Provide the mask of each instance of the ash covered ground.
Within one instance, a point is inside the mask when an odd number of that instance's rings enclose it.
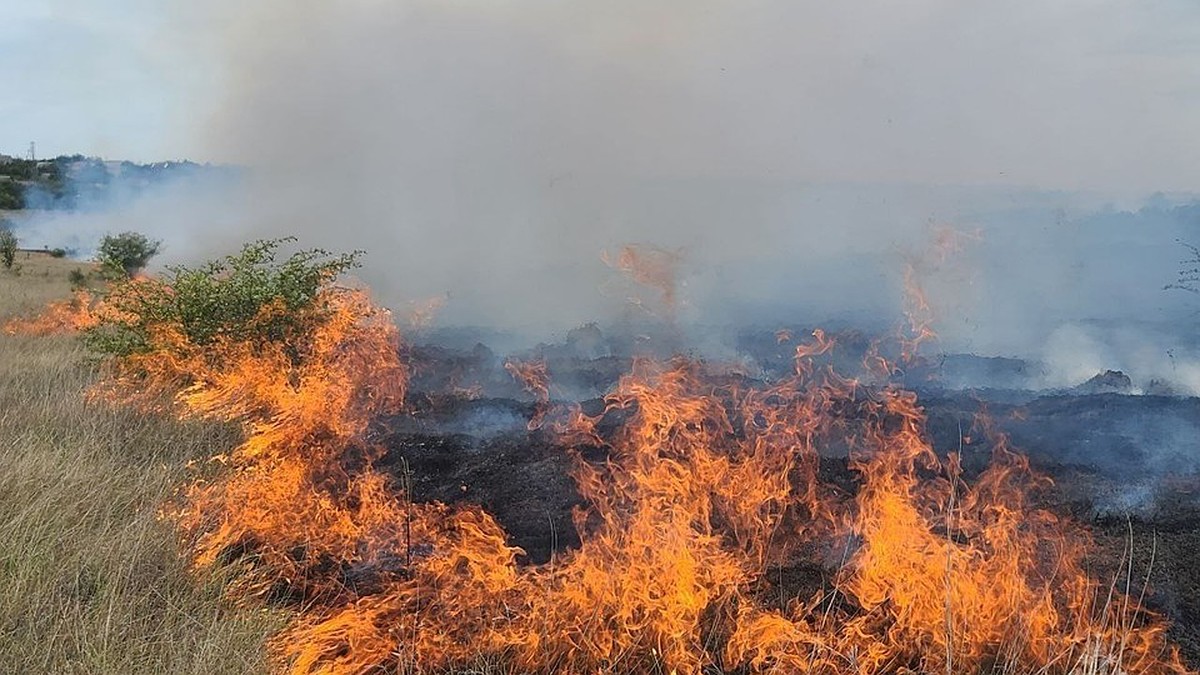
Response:
[[[968,478],[988,465],[993,442],[975,433],[982,414],[1010,441],[1011,447],[1027,455],[1034,469],[1052,479],[1052,485],[1032,495],[1036,504],[1088,527],[1097,544],[1093,573],[1145,599],[1146,606],[1171,618],[1171,635],[1192,667],[1200,666],[1200,398],[1184,395],[1167,381],[1138,386],[1127,373],[1107,369],[1071,388],[1032,389],[1039,380],[1039,363],[1020,359],[945,354],[919,361],[899,376],[903,386],[916,392],[927,417],[926,432],[938,453],[959,452]],[[454,331],[406,348],[414,369],[409,405],[412,414],[386,421],[381,428],[389,451],[382,464],[397,476],[408,470],[415,500],[478,504],[495,516],[530,563],[540,563],[579,544],[571,509],[582,504],[570,474],[575,459],[550,431],[528,428],[540,405],[504,368],[506,359],[467,331]],[[611,338],[595,325],[571,331],[564,343],[539,346],[519,353],[516,358],[545,362],[550,377],[552,405],[577,405],[593,416],[604,409],[603,395],[627,372],[638,349],[675,348],[669,337],[636,335]],[[786,375],[795,346],[776,332],[747,332],[738,336],[733,360],[723,355],[725,373],[752,386]],[[761,591],[782,597],[803,597],[832,582],[835,567],[800,561],[770,572]],[[830,447],[821,457],[820,480],[853,495],[858,482],[844,448]],[[858,361],[870,340],[861,334],[842,335],[844,366]],[[603,462],[604,450],[582,448],[582,461]],[[1122,565],[1132,556],[1132,575]]]

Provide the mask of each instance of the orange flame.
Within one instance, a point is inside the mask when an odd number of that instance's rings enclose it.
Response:
[[[1105,589],[1084,572],[1088,538],[1027,503],[1025,494],[1045,482],[997,438],[994,464],[971,486],[964,482],[955,456],[942,463],[925,440],[915,395],[887,388],[863,399],[854,384],[812,361],[834,346],[820,333],[816,342],[798,348],[797,377],[764,391],[741,391],[735,386],[715,387],[695,365],[682,361],[666,367],[642,360],[609,397],[609,409],[633,411],[628,423],[608,443],[610,460],[602,465],[578,461],[575,479],[589,506],[575,514],[583,545],[542,567],[520,567],[495,522],[477,510],[437,511],[441,532],[430,531],[430,557],[415,564],[412,578],[395,581],[387,590],[295,627],[277,643],[297,673],[352,673],[388,664],[437,671],[481,654],[507,654],[518,667],[539,672],[698,672],[713,667],[829,673],[972,672],[997,664],[1030,672],[1187,672],[1172,647],[1165,645],[1162,622],[1123,603],[1096,604]],[[760,601],[767,569],[822,540],[860,541],[831,590],[779,611]],[[848,433],[863,484],[853,501],[837,495],[816,480],[817,454],[823,442],[846,432],[848,419],[859,425]]]
[[[435,296],[421,301],[414,301],[410,303],[408,322],[412,329],[423,329],[431,326],[438,313],[444,308],[447,301],[447,296]]]
[[[240,558],[247,561],[247,580],[242,591],[256,595],[310,593],[321,595],[340,593],[320,571],[350,565],[369,566],[396,550],[406,514],[390,483],[371,466],[382,450],[371,443],[367,431],[372,418],[402,408],[407,372],[398,355],[398,336],[386,313],[372,307],[362,292],[328,288],[319,303],[331,311],[298,352],[277,343],[247,343],[220,335],[211,344],[193,345],[176,325],[158,326],[152,334],[152,348],[116,362],[107,385],[94,395],[140,405],[155,405],[162,393],[172,394],[180,415],[242,422],[247,440],[229,456],[230,471],[211,482],[200,481],[188,490],[185,505],[172,514],[194,547],[195,563],[202,568]],[[273,305],[263,312],[283,311]]]
[[[70,299],[51,303],[36,317],[11,319],[4,324],[3,333],[10,335],[30,335],[43,336],[72,333],[86,330],[96,325],[99,320],[95,311],[96,300],[88,290],[77,290]]]
[[[550,380],[546,363],[542,360],[526,362],[510,359],[505,362],[504,367],[528,392],[535,396],[537,401],[544,403],[549,401],[549,388]]]
[[[630,279],[639,284],[656,290],[660,293],[662,304],[669,318],[674,316],[677,306],[677,286],[678,268],[683,259],[682,253],[644,244],[628,244],[621,247],[613,257],[606,251],[602,252],[601,258],[605,264],[626,274]],[[635,300],[636,304],[641,305],[640,301]]]
[[[980,426],[994,446],[992,466],[969,482],[955,454],[941,459],[930,444],[916,395],[888,385],[869,387],[835,373],[829,363],[838,344],[820,331],[796,347],[795,374],[770,386],[748,387],[740,377],[716,377],[690,361],[638,361],[607,398],[606,411],[592,418],[574,408],[558,431],[575,459],[574,479],[585,504],[574,513],[582,544],[541,565],[524,564],[496,520],[479,507],[413,503],[405,488],[374,467],[384,450],[372,441],[372,421],[402,411],[407,374],[390,319],[361,293],[327,287],[320,301],[331,313],[301,345],[250,344],[219,336],[212,344],[193,345],[175,325],[155,328],[152,349],[114,363],[103,396],[140,405],[169,392],[180,415],[240,421],[247,436],[215,479],[193,483],[172,512],[200,570],[232,565],[243,572],[229,590],[234,597],[290,602],[300,608],[296,622],[271,643],[279,668],[293,673],[440,672],[484,655],[532,672],[800,672],[839,675],[912,672],[1157,673],[1189,672],[1165,637],[1165,622],[1087,574],[1087,532],[1032,505],[1028,495],[1048,484],[985,423]],[[781,599],[768,571],[802,561],[829,562],[842,552],[834,578],[813,594]],[[820,456],[848,450],[858,489],[820,481]],[[544,363],[507,365],[543,401],[549,398]],[[625,420],[613,430],[599,422],[608,415]]]
[[[510,359],[505,362],[504,367],[514,379],[520,382],[525,390],[534,396],[537,403],[534,413],[527,426],[531,430],[540,428],[549,409],[548,405],[550,398],[549,387],[550,379],[545,360],[532,361],[524,362]]]

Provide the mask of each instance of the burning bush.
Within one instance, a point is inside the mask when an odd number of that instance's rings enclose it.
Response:
[[[262,240],[245,246],[240,253],[193,268],[182,266],[169,267],[165,277],[121,281],[107,294],[106,304],[115,311],[86,335],[87,345],[99,354],[123,357],[134,354],[210,345],[218,339],[230,344],[281,345],[298,359],[302,344],[311,338],[313,331],[333,314],[332,299],[328,286],[338,275],[356,266],[358,253],[333,255],[321,250],[300,251],[277,263],[278,248],[292,239]]]
[[[288,577],[302,590],[307,569],[331,566],[355,556],[364,520],[381,529],[389,523],[371,521],[366,511],[388,492],[369,464],[376,452],[362,436],[372,416],[401,407],[407,375],[398,355],[398,337],[386,313],[370,304],[363,293],[333,285],[337,274],[355,265],[355,254],[333,256],[321,251],[303,251],[277,263],[276,253],[283,240],[250,243],[237,255],[196,268],[174,267],[165,278],[140,278],[118,283],[104,296],[100,321],[85,334],[87,345],[107,358],[108,380],[93,394],[115,401],[155,408],[166,395],[180,415],[240,422],[246,430],[246,442],[224,459],[232,469],[214,481],[195,484],[175,514],[201,567],[237,558],[258,561],[247,568],[246,584],[266,594]]]

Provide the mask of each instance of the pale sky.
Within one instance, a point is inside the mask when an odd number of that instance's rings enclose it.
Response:
[[[603,171],[661,176],[696,175],[748,179],[1003,184],[1070,189],[1195,190],[1200,184],[1200,7],[1196,0],[888,0],[711,0],[345,1],[11,0],[0,4],[0,152],[22,155],[34,140],[41,156],[75,152],[111,158],[257,162],[259,133],[271,136],[262,152],[287,142],[307,143],[315,132],[336,137],[341,148],[406,145],[418,127],[434,127],[434,138],[473,138],[538,148],[549,172],[602,167]],[[395,125],[370,124],[346,143],[341,128],[356,126],[362,104],[394,114]]]

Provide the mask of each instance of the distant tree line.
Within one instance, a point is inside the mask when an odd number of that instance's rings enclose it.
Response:
[[[14,210],[28,207],[32,195],[37,194],[41,201],[56,201],[65,197],[67,192],[65,162],[53,161],[38,161],[23,159],[9,159],[6,161],[0,160],[0,208]]]
[[[118,182],[125,188],[134,192],[149,186],[187,173],[206,169],[206,167],[192,162],[161,162],[149,164],[139,164],[127,161],[115,163],[76,154],[61,156],[46,160],[33,160],[0,156],[0,210],[41,209],[68,210],[103,202]]]

